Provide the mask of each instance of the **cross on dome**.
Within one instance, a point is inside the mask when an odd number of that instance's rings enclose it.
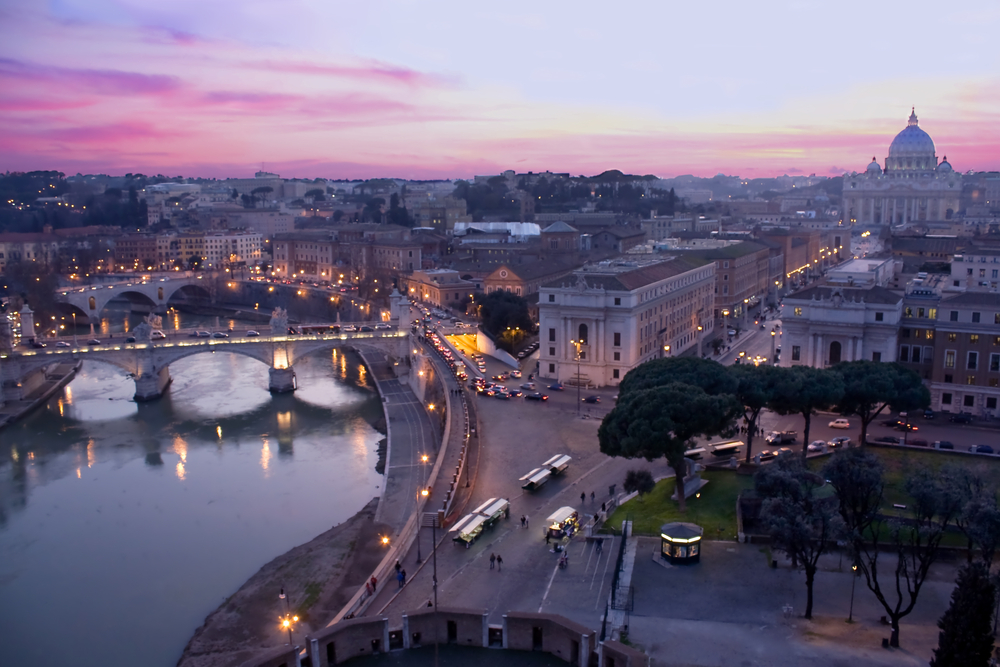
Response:
[[[908,120],[908,126],[916,126],[918,123],[917,117],[915,113],[915,107],[911,107],[911,114]]]

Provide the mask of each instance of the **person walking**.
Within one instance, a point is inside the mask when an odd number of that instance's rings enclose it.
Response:
[[[592,503],[594,500],[595,502],[595,492],[592,491],[590,495]]]
[[[403,573],[401,569],[397,574],[397,580],[399,585],[399,589],[403,587],[404,578],[405,578]]]
[[[526,527],[526,519],[524,515],[523,514],[520,518],[520,521],[522,529]]]
[[[398,559],[397,559],[395,563],[395,570],[397,573],[398,574],[399,573],[401,569],[401,565]]]
[[[496,555],[493,553],[491,553],[490,558],[490,568],[491,570],[495,568],[496,559]]]
[[[373,593],[377,591],[377,579],[375,576],[371,576],[370,582],[372,589]]]
[[[586,496],[585,492],[581,492],[581,497],[580,495],[581,500],[581,504],[585,502]]]
[[[502,563],[503,561],[501,556],[497,555],[496,559],[498,571],[502,571]]]
[[[597,555],[602,553],[603,543],[603,539],[596,541],[596,551]]]
[[[526,528],[530,528],[530,524],[529,517],[528,515],[524,515],[524,520],[525,526]]]

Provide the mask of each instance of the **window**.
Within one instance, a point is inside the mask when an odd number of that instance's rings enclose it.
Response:
[[[555,356],[555,349],[554,347],[550,347],[549,350],[549,356]]]
[[[727,270],[730,266],[730,262],[728,261],[724,261],[724,268],[727,268]]]
[[[928,364],[932,362],[933,356],[933,347],[929,346],[925,346],[923,349],[923,363]]]
[[[549,342],[555,342],[556,340],[556,332],[555,328],[549,328]]]
[[[875,362],[881,362],[881,352],[873,352],[872,355],[872,361]]]
[[[618,369],[613,369],[612,374],[613,372],[613,378],[615,379],[619,379],[620,375],[620,370]]]
[[[980,323],[981,313],[979,312],[973,312],[972,315],[972,322],[975,323]]]
[[[953,383],[953,375],[949,374],[945,374],[944,378],[944,382],[949,384]]]
[[[548,372],[551,373],[555,373],[555,365],[554,363],[550,363],[548,367],[549,368]]]
[[[800,357],[801,347],[799,346],[792,346],[792,361],[800,361]]]
[[[1000,346],[1000,336],[994,336],[992,342],[993,346]]]
[[[978,352],[968,352],[967,363],[967,370],[976,370],[978,365]]]
[[[942,396],[942,404],[945,405],[951,405],[952,403],[952,394],[950,393],[943,393]]]
[[[1000,372],[1000,354],[990,354],[990,364],[989,368],[990,372]]]
[[[975,403],[975,395],[964,395],[963,400],[963,407],[974,407]]]
[[[997,397],[987,397],[986,400],[986,405],[987,409],[996,409],[997,405]],[[997,385],[992,385],[995,386]]]
[[[614,332],[613,335],[613,344],[616,348],[621,346],[621,333],[619,332]]]
[[[724,274],[724,280],[727,281],[728,281],[729,276],[727,275],[729,274]]]
[[[969,339],[970,344],[977,344],[979,341],[979,335],[977,334],[970,334]]]
[[[911,307],[906,307],[904,310],[904,317],[908,318],[913,316],[913,312]]]
[[[616,361],[620,361],[620,352],[614,352],[613,355],[613,360]]]
[[[875,321],[881,322],[884,321],[884,313],[882,312],[876,312],[875,315]]]
[[[955,333],[949,333],[948,336],[948,341],[951,342],[956,342],[957,340],[957,334]]]
[[[901,329],[901,337],[905,339],[906,339],[910,338],[911,330],[907,329],[903,328],[905,329]]]
[[[614,297],[614,305],[617,305],[615,306],[621,305],[621,299],[620,297],[616,297],[615,299]]]
[[[555,295],[553,294],[549,294],[548,297],[548,301],[551,303],[555,302]]]
[[[994,316],[994,323],[996,324],[1000,324],[1000,313],[995,313]]]
[[[980,269],[979,272],[979,277],[984,278],[985,276],[986,270],[984,269]]]
[[[802,314],[802,308],[800,307],[795,307],[794,310],[794,315],[797,316],[801,316]]]
[[[911,358],[912,363],[920,363],[920,358],[921,348],[915,345],[912,349]]]
[[[899,361],[904,362],[909,361],[909,345],[901,345],[899,352]]]
[[[935,308],[929,308],[928,311],[928,318],[931,319],[936,319],[937,315],[937,309]]]
[[[975,376],[973,375],[968,375],[966,379],[966,384],[969,385],[975,385]]]
[[[955,322],[959,321],[958,320],[958,311],[950,311],[950,321]]]

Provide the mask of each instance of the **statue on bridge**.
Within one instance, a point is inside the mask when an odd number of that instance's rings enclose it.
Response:
[[[277,307],[273,310],[270,322],[270,324],[272,335],[285,335],[288,331],[288,318],[287,311],[281,307]]]

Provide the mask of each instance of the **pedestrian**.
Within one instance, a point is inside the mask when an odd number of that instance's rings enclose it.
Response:
[[[370,582],[366,582],[366,592],[368,596],[371,596],[373,592],[372,589]]]
[[[373,575],[370,580],[371,585],[373,593],[377,590],[377,578]]]
[[[397,574],[397,579],[399,584],[399,588],[402,588],[404,584],[405,579],[405,575],[401,569]]]
[[[546,532],[545,539],[546,546],[550,544],[550,536],[548,532]]]
[[[581,500],[581,504],[585,502],[586,496],[585,492],[581,492],[581,497],[580,495]]]
[[[493,553],[491,553],[490,558],[490,568],[491,570],[495,568],[496,559],[496,555]]]
[[[590,495],[591,497],[591,498],[592,503],[595,499],[595,492],[592,491]]]
[[[596,553],[599,554],[602,552],[603,544],[603,539],[597,541],[596,546]]]
[[[614,496],[616,485],[617,484],[611,484],[609,487],[609,494],[610,496]]]
[[[522,529],[526,527],[526,519],[524,515],[523,514],[520,518],[520,521]]]
[[[496,559],[498,571],[502,571],[502,563],[503,561],[501,556],[497,555]]]
[[[603,503],[602,501],[601,512],[603,512],[601,513],[606,512],[606,503]]]
[[[397,559],[395,563],[395,570],[397,573],[398,574],[399,573],[401,569],[401,565],[398,559]]]

